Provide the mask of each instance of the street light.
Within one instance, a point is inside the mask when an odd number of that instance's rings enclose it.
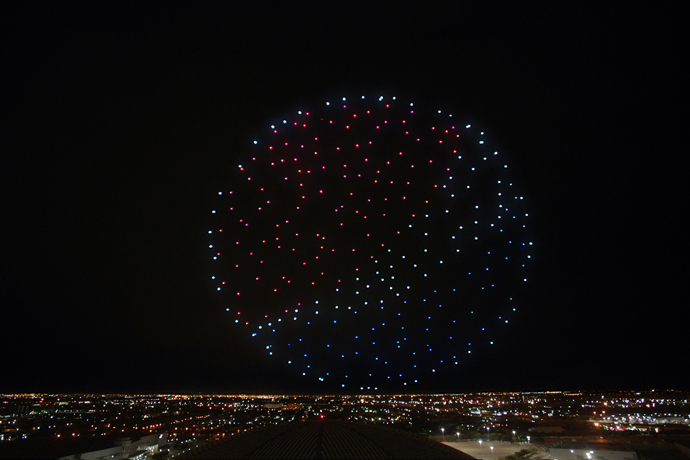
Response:
[[[443,442],[445,442],[445,439],[444,428],[441,428],[443,438]]]
[[[457,439],[459,442],[459,434],[461,433],[457,432],[456,433]]]
[[[491,452],[493,455],[493,451],[494,447],[492,446],[490,446]]]

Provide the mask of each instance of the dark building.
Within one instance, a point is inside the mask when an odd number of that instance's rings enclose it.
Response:
[[[178,457],[183,460],[224,458],[233,459],[389,459],[473,459],[475,458],[455,449],[422,436],[384,426],[336,421],[307,421],[254,430],[192,450]]]
[[[29,459],[96,460],[100,459],[115,460],[144,458],[146,453],[153,454],[159,452],[160,448],[167,443],[167,433],[154,433],[144,436],[97,436],[56,439],[56,437],[22,440],[0,443],[0,459]]]

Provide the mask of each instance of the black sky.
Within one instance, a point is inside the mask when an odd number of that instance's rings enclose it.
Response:
[[[535,217],[536,268],[529,303],[501,347],[469,364],[461,380],[435,383],[428,389],[452,391],[505,389],[687,387],[688,321],[686,243],[686,143],[680,144],[686,121],[681,83],[682,50],[680,12],[654,3],[543,5],[460,4],[451,8],[421,4],[404,10],[347,3],[311,7],[265,3],[235,9],[227,3],[20,3],[2,5],[2,73],[10,79],[3,89],[4,124],[2,168],[5,197],[0,340],[2,355],[0,391],[312,391],[273,371],[230,325],[211,297],[204,248],[208,203],[249,138],[275,117],[304,103],[346,93],[384,93],[425,100],[467,115],[487,126],[510,158]]]

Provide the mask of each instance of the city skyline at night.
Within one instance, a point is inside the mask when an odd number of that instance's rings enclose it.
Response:
[[[534,459],[575,458],[569,451],[607,456],[615,452],[622,458],[687,458],[687,437],[690,432],[690,395],[687,391],[657,390],[599,391],[563,390],[523,392],[515,391],[453,394],[267,395],[135,394],[28,394],[0,395],[0,458],[52,458],[91,452],[91,457],[121,455],[123,448],[147,458],[207,458],[213,456],[242,458],[272,456],[282,451],[284,456],[303,450],[302,458],[316,458],[317,444],[303,434],[314,431],[328,439],[348,441],[338,447],[321,440],[321,450],[352,454],[385,448],[387,458],[406,458],[415,454],[398,450],[387,438],[395,433],[397,442],[418,450],[417,454],[445,458],[441,444],[477,458],[510,458],[516,455]]]

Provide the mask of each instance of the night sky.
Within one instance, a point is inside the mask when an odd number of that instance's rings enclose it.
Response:
[[[353,391],[371,370],[377,391],[451,391],[687,387],[688,327],[686,241],[686,144],[680,70],[683,64],[679,12],[651,3],[632,2],[623,6],[420,6],[404,10],[359,5],[231,7],[225,4],[20,3],[1,6],[4,105],[2,314],[0,320],[1,392],[306,392]],[[512,194],[504,182],[516,185],[521,221],[493,235],[498,193]],[[391,329],[405,327],[405,351],[432,354],[416,367],[392,345],[404,336]],[[374,274],[373,255],[389,268],[393,256],[409,253],[409,265]],[[458,229],[456,247],[442,238],[478,217],[476,235]],[[427,205],[433,216],[405,234],[413,212],[425,212]],[[288,303],[291,309],[272,339],[264,338]],[[297,263],[331,249],[317,266],[299,269]],[[377,353],[389,357],[391,370],[365,359]],[[352,337],[360,329],[377,347],[357,345]],[[358,283],[373,285],[368,298],[354,298]],[[470,267],[491,268],[477,280],[461,271]],[[390,373],[420,380],[415,387],[387,377]],[[385,304],[385,313],[363,306],[365,300]],[[462,160],[446,155],[453,144],[465,154]],[[425,230],[436,236],[423,256]],[[301,181],[297,163],[315,173]],[[338,326],[319,324],[326,310]],[[342,366],[330,354],[353,354]],[[321,228],[328,239],[323,250],[316,242]],[[512,293],[520,308],[504,310]],[[434,314],[430,333],[419,324]],[[303,337],[300,351],[284,345]],[[513,242],[534,242],[526,253]],[[376,216],[364,224],[358,209]],[[409,180],[413,199],[402,201]],[[357,320],[345,311],[363,307]],[[448,196],[432,186],[449,184]],[[372,184],[377,174],[392,184]],[[325,308],[315,321],[316,300]],[[483,151],[500,156],[483,161]],[[427,270],[429,283],[414,270]],[[375,321],[388,324],[372,333]],[[429,128],[445,126],[450,135]],[[478,333],[486,325],[491,339]],[[432,360],[446,360],[438,370]]]

